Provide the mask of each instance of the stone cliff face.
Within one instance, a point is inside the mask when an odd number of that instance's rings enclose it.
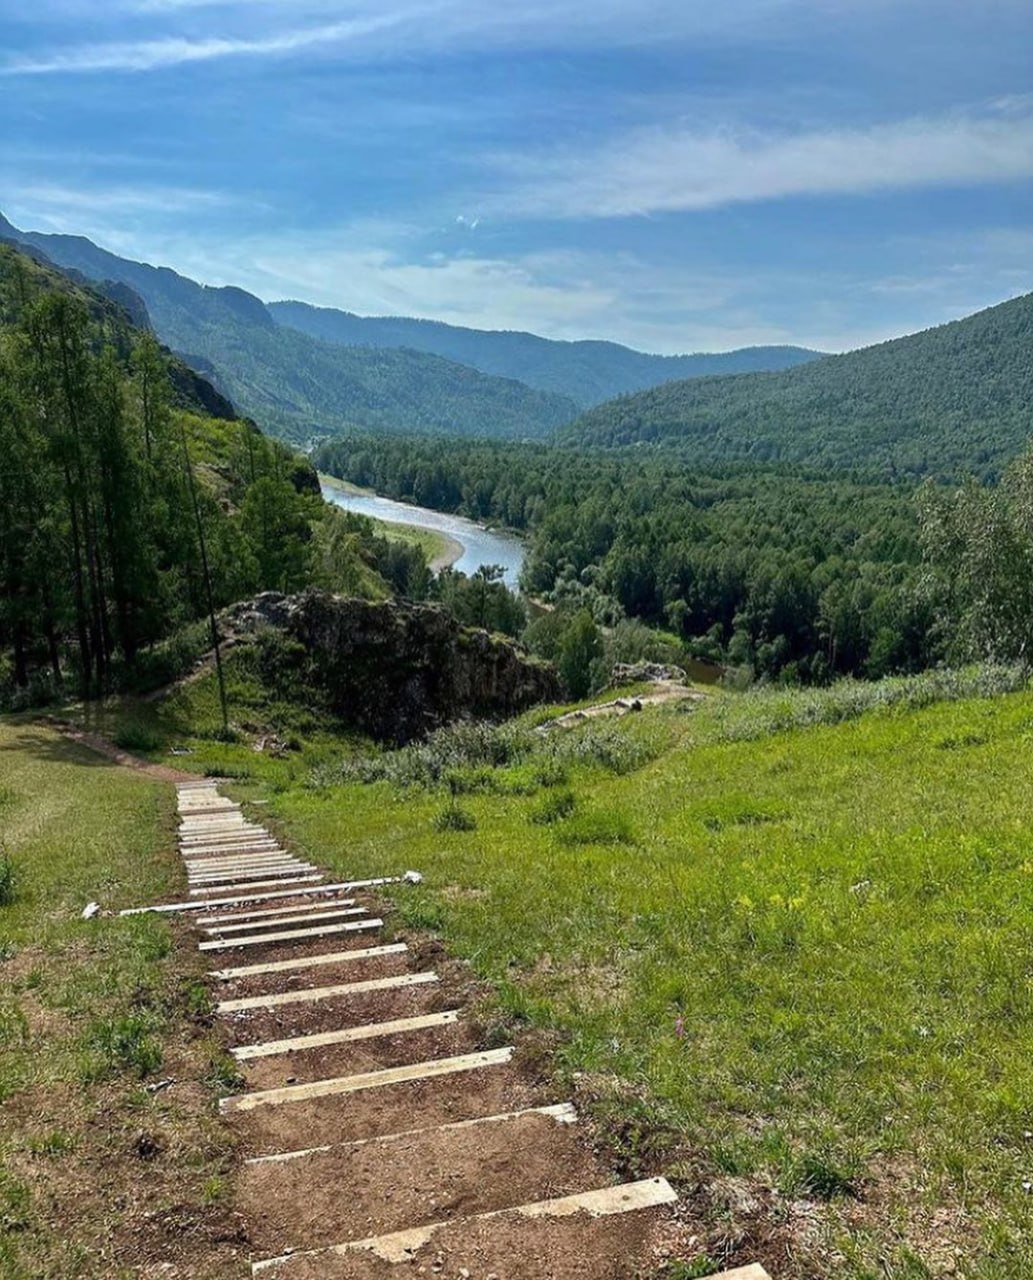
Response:
[[[376,603],[311,591],[292,598],[269,593],[229,611],[228,622],[238,634],[274,627],[290,640],[303,683],[319,694],[337,715],[378,739],[399,743],[414,739],[447,722],[465,717],[494,719],[514,715],[538,703],[560,699],[557,673],[503,638],[463,626],[439,606],[396,601]]]

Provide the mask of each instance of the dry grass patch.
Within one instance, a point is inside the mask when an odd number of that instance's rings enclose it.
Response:
[[[12,871],[12,892],[0,911],[0,1270],[6,1280],[60,1280],[154,1274],[213,1277],[237,1275],[246,1249],[240,1224],[228,1206],[223,1186],[234,1155],[214,1110],[219,1046],[208,1014],[201,959],[179,924],[151,917],[117,918],[117,910],[175,893],[181,871],[174,847],[173,789],[110,764],[48,730],[22,724],[0,723],[0,819]],[[102,907],[100,916],[84,921],[81,911],[92,900]]]

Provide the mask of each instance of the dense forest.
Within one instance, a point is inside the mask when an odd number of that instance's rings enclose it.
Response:
[[[967,474],[994,479],[1024,448],[1033,426],[1033,295],[1023,296],[953,323],[842,356],[833,356],[786,371],[678,382],[599,406],[559,433],[564,443],[581,447],[639,445],[678,449],[695,466],[725,465],[730,461],[799,463],[841,469],[861,469],[873,479],[959,478]]]
[[[804,467],[729,465],[703,471],[670,454],[645,454],[635,449],[583,452],[547,445],[368,438],[328,443],[315,454],[319,468],[385,494],[523,531],[530,540],[522,586],[548,607],[522,633],[530,647],[559,663],[570,687],[602,684],[613,661],[677,658],[678,650],[735,667],[739,678],[821,683],[839,674],[869,677],[976,659],[1031,661],[1033,645],[1033,450],[1014,460],[997,484],[872,484],[844,474],[820,474]]]
[[[703,472],[674,457],[644,456],[636,450],[581,452],[547,446],[367,438],[325,444],[314,456],[318,468],[389,495],[526,531],[530,540],[523,584],[529,593],[569,613],[587,610],[597,625],[611,626],[626,616],[668,631],[698,655],[750,668],[758,675],[821,681],[834,673],[874,675],[926,666],[935,656],[929,602],[922,589],[922,554],[915,508],[910,489],[821,476],[804,468],[741,466]]]
[[[0,243],[0,694],[39,699],[69,681],[85,692],[98,692],[144,677],[157,643],[217,608],[260,589],[294,590],[308,583],[377,597],[400,589],[417,595],[430,587],[426,565],[418,550],[375,536],[371,524],[324,505],[309,461],[266,438],[138,327],[118,302]],[[224,409],[221,419],[209,415],[212,405]]]
[[[821,353],[794,346],[749,347],[727,352],[665,356],[643,353],[609,341],[558,341],[519,331],[487,331],[404,317],[360,316],[349,312],[293,301],[270,302],[267,308],[278,323],[292,327],[321,340],[349,347],[407,348],[432,353],[500,377],[517,379],[531,387],[569,397],[583,409],[623,394],[652,387],[671,380],[789,368],[819,357]]]

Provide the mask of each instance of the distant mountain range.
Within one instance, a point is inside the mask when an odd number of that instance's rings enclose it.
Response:
[[[1029,445],[1033,427],[1033,294],[1027,294],[951,323],[885,343],[780,372],[675,382],[594,408],[557,434],[560,442],[584,446],[646,445],[681,450],[701,466],[739,461],[782,461],[861,471],[882,477],[958,476],[967,472],[993,478],[1005,463]]]
[[[637,389],[670,377],[722,368],[780,368],[815,355],[796,348],[757,348],[721,356],[657,357],[607,343],[556,343],[527,334],[489,333],[406,319],[370,320],[292,303],[267,304],[239,287],[207,287],[164,267],[156,267],[113,255],[84,237],[20,231],[0,215],[0,235],[36,248],[61,267],[75,269],[132,308],[126,288],[139,296],[158,338],[211,380],[241,409],[273,433],[300,443],[356,429],[456,434],[501,438],[543,437],[577,416],[581,409],[617,391]],[[368,335],[355,344],[345,338],[360,331]]]
[[[534,388],[574,399],[583,409],[622,394],[646,389],[670,380],[784,369],[817,359],[822,353],[794,346],[755,346],[722,353],[667,356],[646,354],[609,341],[555,341],[521,331],[487,331],[404,317],[368,317],[294,301],[267,303],[268,310],[277,321],[324,341],[351,347],[408,348],[441,356],[498,376],[517,379]]]

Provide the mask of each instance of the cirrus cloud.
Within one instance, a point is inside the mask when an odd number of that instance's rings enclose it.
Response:
[[[732,204],[797,196],[859,194],[916,187],[952,186],[1033,179],[1033,113],[1008,111],[905,120],[862,127],[801,131],[794,134],[766,134],[758,130],[701,132],[664,128],[636,130],[587,151],[493,157],[492,164],[511,180],[507,189],[482,202],[487,210],[512,216],[567,219],[615,218],[712,209]]]

